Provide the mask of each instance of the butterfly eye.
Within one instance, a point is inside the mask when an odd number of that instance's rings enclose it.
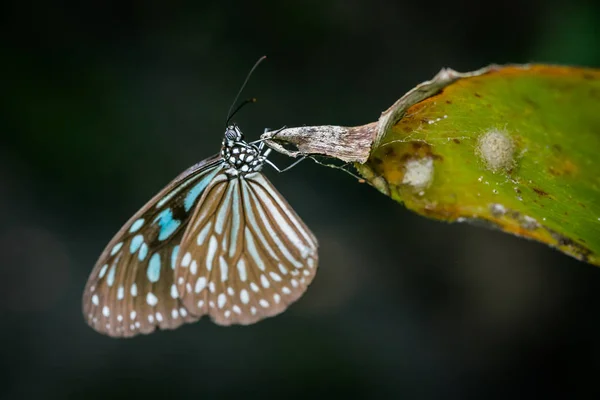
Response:
[[[243,139],[243,137],[240,131],[234,126],[230,126],[226,129],[225,134],[225,138],[229,140],[238,141],[242,139]]]

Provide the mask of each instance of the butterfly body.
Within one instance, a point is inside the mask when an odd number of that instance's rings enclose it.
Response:
[[[243,174],[260,171],[267,157],[261,154],[261,149],[256,145],[245,142],[242,134],[237,126],[230,126],[226,131],[221,150],[221,156],[225,163],[229,167],[226,172],[231,176],[236,176],[241,173]]]
[[[131,218],[109,243],[97,262],[88,280],[83,297],[83,310],[88,324],[101,333],[116,337],[129,337],[152,332],[157,329],[173,329],[207,315],[219,325],[250,324],[282,312],[302,295],[315,276],[318,258],[316,238],[261,172],[270,150],[262,151],[262,144],[246,143],[238,126],[232,125],[226,129],[220,153],[188,169],[170,183]]]

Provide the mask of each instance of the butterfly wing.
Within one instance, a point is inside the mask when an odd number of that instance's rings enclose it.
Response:
[[[128,221],[107,245],[97,262],[87,282],[83,297],[83,312],[88,324],[98,332],[116,337],[127,337],[153,332],[157,327],[161,329],[173,329],[186,322],[196,321],[197,317],[190,315],[182,304],[173,281],[173,273],[181,240],[191,215],[204,190],[221,169],[222,163],[220,156],[213,156],[183,172],[155,196]]]
[[[204,192],[181,242],[175,276],[178,291],[186,310],[197,317],[208,314],[215,323],[222,325],[240,324],[247,325],[282,312],[305,292],[315,275],[318,263],[317,240],[313,234],[266,178],[259,172],[231,178],[222,170],[213,180]]]

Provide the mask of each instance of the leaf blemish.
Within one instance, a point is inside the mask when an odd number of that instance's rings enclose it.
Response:
[[[494,217],[498,218],[506,214],[507,212],[506,208],[502,205],[497,203],[494,203],[490,205],[490,212]]]
[[[430,185],[433,179],[434,166],[432,157],[425,157],[423,158],[411,159],[405,162],[405,171],[402,183],[411,186],[416,189],[425,189]]]
[[[514,166],[514,154],[515,148],[513,140],[507,132],[496,129],[493,129],[479,136],[476,152],[485,164],[487,168],[493,172],[501,170],[508,170]]]

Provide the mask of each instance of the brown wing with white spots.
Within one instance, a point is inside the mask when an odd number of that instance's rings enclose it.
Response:
[[[279,314],[302,295],[314,278],[318,265],[317,241],[313,234],[283,198],[260,172],[231,178],[224,172],[217,176],[205,191],[181,243],[175,277],[178,290],[184,305],[191,314],[199,317],[208,314],[215,323],[222,325],[240,324],[245,325]]]
[[[140,334],[148,334],[157,329],[175,329],[183,323],[197,321],[196,317],[189,314],[181,302],[174,284],[174,269],[180,242],[191,215],[204,189],[221,168],[220,157],[215,156],[188,169],[170,183],[131,218],[112,239],[99,258],[87,282],[83,297],[83,313],[88,324],[98,332],[115,337],[130,337]]]

